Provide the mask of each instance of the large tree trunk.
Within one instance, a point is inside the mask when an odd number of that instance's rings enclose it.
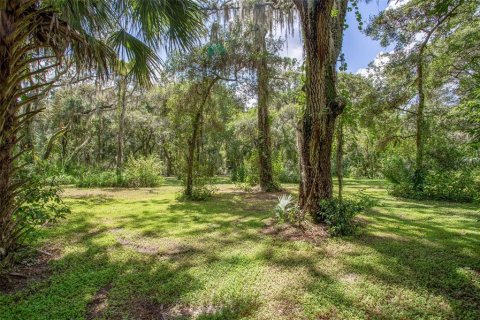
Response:
[[[124,76],[120,76],[118,84],[118,102],[117,106],[118,122],[117,147],[116,164],[116,168],[117,180],[119,183],[122,179],[124,158],[124,129],[125,125],[126,103],[126,95],[127,85],[126,80]]]
[[[345,15],[347,1],[340,0],[336,5],[336,9],[340,12],[333,18],[331,14],[334,4],[334,0],[313,0],[309,1],[295,0],[295,4],[299,10],[304,40],[304,47],[306,55],[306,81],[305,85],[306,101],[305,109],[300,125],[299,149],[301,176],[299,199],[299,206],[305,213],[313,214],[317,211],[320,200],[332,198],[331,154],[336,117],[343,111],[343,104],[339,102],[336,93],[336,72],[335,65],[341,48],[343,29],[343,23]]]
[[[414,183],[415,190],[422,191],[423,189],[425,175],[423,161],[424,149],[424,118],[425,98],[423,84],[423,59],[422,59],[424,47],[420,48],[419,58],[417,64],[417,83],[418,103],[416,115],[416,161]]]
[[[266,192],[275,191],[277,187],[274,182],[273,177],[271,150],[271,137],[269,111],[269,73],[267,59],[266,37],[267,33],[265,22],[266,21],[265,4],[260,4],[255,9],[259,11],[257,19],[260,21],[256,26],[256,33],[257,51],[258,57],[256,62],[257,84],[257,93],[258,105],[257,109],[258,127],[258,141],[259,171],[259,180],[261,190]]]

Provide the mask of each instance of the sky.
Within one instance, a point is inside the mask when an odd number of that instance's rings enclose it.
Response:
[[[347,71],[353,73],[364,73],[370,62],[374,61],[381,53],[387,52],[392,50],[392,48],[383,48],[378,41],[373,40],[358,29],[358,23],[356,20],[355,13],[352,11],[347,13],[346,23],[350,26],[344,31],[343,50],[347,65]],[[359,0],[359,9],[365,27],[370,19],[388,7],[396,7],[408,1],[409,0]],[[298,22],[294,25],[295,31],[287,37],[286,45],[282,50],[281,55],[296,58],[301,61],[303,60],[303,46],[301,40],[301,35]],[[280,37],[285,38],[285,30],[277,29],[274,33],[274,37]],[[163,60],[167,55],[163,49],[160,54]]]
[[[347,13],[346,23],[350,26],[344,31],[343,50],[347,65],[347,71],[354,73],[360,72],[363,69],[367,68],[369,63],[375,59],[379,53],[389,51],[389,48],[383,48],[378,41],[373,40],[358,29],[358,24],[353,11]],[[365,27],[369,19],[384,10],[389,5],[387,0],[372,0],[367,3],[360,1],[359,8]],[[282,55],[288,56],[293,58],[302,59],[303,51],[300,37],[296,31],[294,36],[288,38],[288,42],[286,48],[284,48]],[[390,6],[395,3],[395,1],[390,1]]]

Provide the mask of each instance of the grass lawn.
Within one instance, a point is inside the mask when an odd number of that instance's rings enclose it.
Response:
[[[277,319],[480,319],[480,213],[475,205],[400,200],[388,196],[383,181],[346,180],[346,194],[353,194],[364,188],[381,202],[360,217],[362,222],[355,236],[322,240],[318,244],[288,240],[261,232],[270,216],[277,197],[270,195],[238,192],[231,184],[218,184],[219,192],[212,200],[205,202],[177,202],[174,197],[180,188],[171,182],[162,188],[131,190],[94,189],[67,189],[64,195],[73,212],[64,220],[42,231],[38,247],[56,254],[45,269],[46,275],[14,292],[0,294],[0,319]],[[297,186],[287,185],[293,193]]]

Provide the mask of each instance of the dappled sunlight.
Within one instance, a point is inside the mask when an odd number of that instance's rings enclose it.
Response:
[[[276,200],[276,194],[247,193],[224,187],[212,200],[204,202],[179,201],[174,198],[177,187],[156,188],[154,192],[143,189],[118,191],[70,189],[64,194],[73,211],[66,220],[47,229],[42,242],[48,246],[61,247],[59,259],[51,261],[53,271],[49,279],[30,284],[30,289],[11,295],[0,296],[3,302],[19,299],[14,308],[19,315],[27,319],[30,312],[40,312],[54,318],[88,312],[114,318],[120,315],[148,316],[148,310],[166,315],[191,317],[202,314],[203,319],[239,314],[247,318],[260,319],[389,317],[394,311],[407,318],[438,316],[445,317],[470,318],[479,312],[479,258],[480,237],[476,212],[467,206],[461,208],[443,207],[441,203],[420,203],[395,199],[385,195],[384,190],[375,183],[364,184],[347,180],[347,196],[358,187],[368,194],[382,193],[382,201],[359,218],[363,221],[355,235],[342,238],[326,238],[314,244],[300,240],[293,241],[263,233],[262,229],[271,217]],[[72,308],[65,308],[64,301],[76,301]]]
[[[91,319],[126,320],[241,320],[480,319],[480,81],[480,3],[476,0],[384,0],[380,1],[302,0],[7,0],[0,4],[0,320]]]

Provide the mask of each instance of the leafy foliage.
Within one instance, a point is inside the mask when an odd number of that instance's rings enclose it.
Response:
[[[357,224],[355,220],[355,216],[367,209],[376,205],[377,201],[369,196],[362,193],[360,195],[354,198],[346,199],[339,199],[335,198],[328,200],[323,200],[320,202],[319,209],[314,217],[315,221],[320,223],[324,223],[329,227],[329,231],[333,236],[350,235],[355,231]]]
[[[129,188],[152,187],[159,187],[164,181],[163,173],[164,171],[164,167],[161,161],[155,156],[137,158],[131,157],[127,160],[125,171],[121,180],[118,180],[115,171],[111,170],[100,171],[88,170],[79,175],[76,179],[76,186],[84,188],[97,187],[125,187]]]
[[[462,202],[471,202],[478,201],[480,194],[480,169],[476,159],[466,156],[470,152],[463,146],[453,145],[453,143],[437,137],[432,140],[436,143],[433,145],[428,145],[428,156],[426,166],[425,179],[421,190],[415,188],[415,174],[413,161],[402,157],[399,155],[393,155],[385,159],[383,165],[383,174],[391,184],[390,191],[392,195],[399,197],[418,199],[425,199],[449,201]]]
[[[62,201],[61,194],[62,190],[55,177],[50,176],[48,168],[49,164],[40,160],[29,160],[30,164],[22,168],[18,175],[19,179],[27,181],[17,197],[17,201],[21,204],[15,213],[14,217],[15,229],[14,240],[17,246],[30,243],[34,240],[40,227],[47,223],[53,223],[60,219],[65,217],[70,211],[66,204]],[[14,254],[6,260],[0,260],[0,270],[9,265],[12,260],[16,258]]]
[[[399,176],[395,177],[395,182],[391,187],[390,191],[392,195],[399,197],[418,199],[438,200],[460,202],[476,202],[480,201],[480,174],[476,172],[465,171],[454,171],[442,172],[428,171],[426,174],[423,190],[420,191],[414,188],[413,179],[411,175]]]
[[[155,156],[151,156],[147,157],[137,159],[130,157],[126,165],[124,180],[124,185],[131,187],[158,187],[163,183],[164,179],[162,175],[164,167],[161,161]]]
[[[180,193],[177,197],[178,200],[185,201],[205,201],[211,199],[215,193],[219,189],[213,185],[210,180],[205,178],[201,180],[197,180],[196,184],[193,186],[191,195],[186,195],[185,192]]]
[[[102,187],[100,188],[109,187],[115,187],[119,186],[117,179],[117,175],[116,175],[115,171],[109,170],[111,171],[100,171],[98,172],[93,170],[89,170],[82,173],[80,175],[77,179],[75,185],[78,187],[85,188]]]

